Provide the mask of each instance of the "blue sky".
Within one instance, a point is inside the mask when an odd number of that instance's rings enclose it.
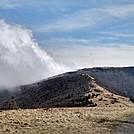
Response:
[[[71,64],[79,68],[95,66],[132,66],[134,54],[133,55],[134,45],[134,0],[71,0],[15,0],[0,0],[0,19],[3,19],[7,22],[13,24],[19,24],[27,28],[32,30],[34,38],[38,41],[40,46],[44,49],[57,60],[66,64]]]

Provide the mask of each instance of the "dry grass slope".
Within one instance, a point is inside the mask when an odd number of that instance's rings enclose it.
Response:
[[[115,107],[111,108],[101,107],[88,108],[84,107],[85,108],[59,108],[39,109],[32,109],[20,110],[22,109],[17,110],[1,111],[0,114],[0,134],[52,134],[105,134],[113,134],[115,129],[121,122],[125,120],[128,115],[134,114],[134,107]]]

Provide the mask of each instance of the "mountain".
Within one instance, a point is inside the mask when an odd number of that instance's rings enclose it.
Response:
[[[110,67],[105,67],[103,68],[93,68],[78,70],[77,73],[88,74],[95,78],[97,82],[98,83],[102,86],[109,90],[109,91],[114,93],[117,94],[131,98],[134,98],[134,67],[122,67],[118,68]]]
[[[31,84],[18,87],[15,89],[11,91],[5,90],[0,90],[0,109],[4,109],[27,108],[50,107],[81,107],[85,106],[89,107],[102,106],[112,107],[113,106],[121,106],[119,107],[133,105],[132,100],[133,102],[134,92],[134,78],[133,80],[134,74],[134,68],[132,67],[128,67],[126,68],[96,68],[82,69],[74,72],[70,72],[66,73],[44,80]]]

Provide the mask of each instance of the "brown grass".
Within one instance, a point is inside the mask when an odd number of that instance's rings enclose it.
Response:
[[[129,107],[131,108],[125,107],[108,107],[96,107],[92,108],[62,108],[42,109],[33,109],[19,110],[1,111],[0,114],[0,134],[52,134],[104,134],[102,133],[108,134],[112,133],[114,129],[118,126],[119,122],[120,121],[125,120],[126,117],[131,114],[134,113],[134,107]]]

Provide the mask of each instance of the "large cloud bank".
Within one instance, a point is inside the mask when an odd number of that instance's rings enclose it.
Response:
[[[8,24],[4,21],[0,19],[0,87],[8,87],[21,85],[31,83],[57,74],[62,73],[68,70],[64,65],[59,64],[43,50],[40,48],[38,44],[33,38],[31,30],[26,29],[19,25],[14,25]]]

